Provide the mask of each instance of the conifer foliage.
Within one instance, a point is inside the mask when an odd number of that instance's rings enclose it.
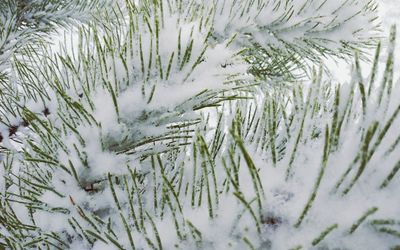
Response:
[[[155,0],[151,1],[61,0],[4,0],[0,5],[0,248],[17,249],[306,249],[313,247],[323,249],[386,249],[400,245],[400,200],[397,196],[400,134],[396,129],[399,123],[400,102],[396,96],[400,90],[393,78],[395,27],[391,33],[387,55],[382,56],[376,3],[372,0],[257,0],[235,1]],[[326,75],[321,60],[327,56],[354,60],[351,82],[337,84]],[[359,60],[366,58],[365,50],[376,48],[370,75],[362,76]],[[387,61],[384,67],[378,62],[383,58]]]

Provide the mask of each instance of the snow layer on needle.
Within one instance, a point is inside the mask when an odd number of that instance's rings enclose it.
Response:
[[[257,4],[254,4],[249,7],[246,2],[241,1],[236,2],[230,6],[224,1],[217,1],[216,14],[214,18],[215,32],[221,36],[226,37],[235,32],[240,32],[241,35],[237,42],[246,44],[254,42],[267,49],[272,48],[293,50],[303,54],[304,52],[313,50],[317,51],[322,50],[332,55],[339,51],[349,54],[352,52],[341,42],[346,40],[349,45],[357,44],[359,45],[371,43],[371,36],[377,36],[377,27],[376,14],[374,10],[375,3],[363,0],[359,1],[301,1],[291,0],[284,3],[279,0],[273,0]]]

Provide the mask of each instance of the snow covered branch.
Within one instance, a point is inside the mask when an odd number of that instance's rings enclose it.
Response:
[[[235,248],[264,249],[353,248],[367,238],[373,247],[396,245],[394,240],[382,240],[383,234],[398,239],[398,211],[392,207],[398,199],[390,195],[398,183],[398,158],[400,137],[395,129],[399,122],[399,101],[394,97],[400,88],[393,80],[395,29],[391,33],[391,45],[382,77],[377,70],[380,54],[379,45],[370,78],[363,78],[359,61],[363,51],[377,42],[379,28],[375,0],[284,0],[208,1],[168,0],[120,1],[107,5],[106,1],[8,0],[0,4],[0,73],[0,153],[0,248],[25,249],[42,247],[62,249],[193,249],[218,249]],[[321,64],[322,57],[354,58],[351,82],[335,85],[325,77]],[[51,42],[40,36],[57,33],[61,36]],[[348,203],[351,215],[337,217]],[[298,68],[307,71],[308,78],[296,77]],[[361,193],[363,188],[369,192],[366,197]]]

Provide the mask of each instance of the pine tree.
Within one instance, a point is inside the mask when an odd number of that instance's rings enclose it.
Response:
[[[400,235],[396,188],[399,165],[396,155],[400,138],[395,128],[398,123],[399,103],[394,94],[399,91],[393,80],[393,70],[395,29],[392,30],[386,65],[380,79],[379,66],[381,46],[377,44],[380,34],[375,2],[370,0],[321,1],[309,0],[188,1],[184,0],[124,1],[113,2],[95,1],[8,0],[0,4],[1,161],[0,174],[0,247],[15,249],[202,249],[306,249],[313,247],[324,249],[363,249],[364,244],[377,249],[395,247]],[[323,64],[324,57],[354,59],[351,83],[336,84],[326,76]],[[377,46],[370,76],[362,77],[359,60],[367,58],[366,50]],[[63,37],[58,45],[50,40],[57,35]]]

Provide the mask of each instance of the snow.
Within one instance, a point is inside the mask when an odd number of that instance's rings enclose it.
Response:
[[[42,86],[52,98],[45,104],[27,96],[19,104],[39,115],[47,107],[51,113],[31,120],[32,130],[20,128],[17,135],[19,140],[31,140],[40,150],[24,141],[23,148],[14,148],[15,141],[4,135],[2,145],[15,153],[14,164],[8,166],[2,157],[0,176],[9,174],[9,180],[0,178],[0,193],[3,200],[8,194],[22,201],[7,204],[20,222],[40,228],[30,236],[55,231],[73,249],[118,249],[117,244],[130,248],[130,236],[138,249],[145,249],[159,244],[158,237],[165,249],[191,249],[197,244],[204,249],[242,249],[251,244],[260,249],[290,249],[300,244],[304,249],[314,249],[313,242],[328,226],[336,225],[318,246],[354,249],[381,249],[399,245],[398,237],[378,232],[370,220],[399,218],[400,210],[398,192],[400,181],[397,175],[386,188],[378,188],[398,162],[399,147],[388,153],[397,136],[400,118],[396,117],[379,147],[374,148],[385,125],[400,103],[398,98],[388,98],[400,93],[400,84],[396,84],[389,95],[384,92],[384,105],[377,105],[379,91],[374,91],[367,101],[365,118],[354,70],[342,60],[326,61],[333,77],[324,76],[320,83],[311,84],[300,81],[293,92],[287,91],[283,97],[276,96],[272,86],[261,96],[269,101],[228,102],[218,109],[211,108],[195,111],[198,106],[225,97],[223,91],[255,80],[247,72],[249,65],[236,55],[244,44],[249,44],[247,32],[265,48],[275,47],[286,50],[286,44],[302,44],[302,37],[340,41],[346,37],[356,44],[367,37],[362,33],[355,35],[350,32],[361,27],[370,31],[374,28],[360,16],[345,23],[344,29],[325,33],[317,29],[310,33],[310,27],[325,29],[338,17],[330,14],[343,2],[330,1],[314,13],[316,1],[309,1],[303,6],[301,1],[294,1],[295,16],[286,23],[275,22],[288,12],[282,5],[273,13],[270,8],[249,8],[248,15],[258,17],[252,19],[237,15],[246,2],[235,2],[233,10],[223,7],[230,1],[218,1],[214,40],[206,48],[204,43],[211,28],[196,21],[183,19],[179,13],[167,14],[158,38],[153,31],[155,24],[136,19],[141,35],[128,40],[128,35],[113,43],[119,49],[105,50],[106,39],[99,41],[104,51],[94,46],[88,51],[77,50],[76,41],[91,44],[92,35],[83,38],[73,34],[61,51],[75,59],[72,63],[80,66],[76,72],[60,62],[58,73],[52,74],[54,82],[65,81],[65,90],[55,91],[53,83]],[[327,140],[324,135],[325,125],[334,136],[335,86],[340,86],[338,117],[345,117],[337,148],[324,151]],[[171,136],[169,126],[193,121],[211,112],[210,119],[201,122],[193,132],[191,125],[179,135],[195,134],[192,140],[170,139],[160,143],[156,138]],[[341,184],[335,187],[354,159],[366,146],[365,133],[376,120],[380,124],[366,150],[369,162],[363,170],[362,158],[351,168]],[[400,11],[395,1],[386,0],[380,8],[386,34],[392,22],[399,22]],[[134,147],[147,139],[152,142],[145,145],[156,153],[180,143],[184,151],[172,150],[156,156],[143,154]],[[186,63],[179,58],[176,37],[179,32],[182,51],[193,46]],[[352,1],[338,18],[348,19],[362,1]],[[213,160],[212,154],[220,131],[226,132],[224,143]],[[282,159],[273,164],[271,141],[283,146],[282,152],[276,152]],[[158,64],[167,65],[172,57],[170,78],[161,76]],[[273,101],[278,104],[277,131],[273,131]],[[254,116],[259,124],[249,122],[249,103],[257,107]],[[341,49],[336,43],[326,42],[324,46],[333,54]],[[86,65],[77,59],[82,56],[103,59]],[[218,132],[216,110],[223,111],[222,129]],[[353,233],[354,224],[368,211],[372,211]],[[11,231],[0,223],[0,241]],[[239,132],[233,129],[232,122],[239,117],[238,123],[245,128]],[[294,122],[287,129],[282,110]],[[46,164],[47,155],[56,158],[58,164]],[[307,16],[326,14],[307,24]],[[8,125],[0,124],[1,135],[8,134]],[[89,233],[95,233],[110,242],[104,243]],[[25,206],[25,202],[44,207],[32,209]],[[51,212],[51,208],[65,208],[68,212]],[[271,33],[259,33],[265,23]],[[98,32],[100,38],[110,38],[108,32]],[[8,119],[16,124],[21,119],[10,115]],[[239,33],[237,40],[229,44],[233,33]],[[346,107],[346,100],[354,96],[354,101]],[[95,75],[86,77],[84,67]],[[357,174],[361,170],[359,180],[352,186]],[[122,26],[120,33],[130,33]],[[25,161],[27,156],[39,161]],[[232,91],[243,96],[249,93]],[[296,100],[285,107],[287,100]],[[55,52],[52,59],[57,59],[59,55]],[[35,185],[21,178],[29,178]],[[125,69],[123,59],[130,67]],[[323,154],[329,154],[326,163]],[[26,239],[16,239],[24,244]],[[127,48],[131,53],[121,52]],[[365,14],[368,19],[374,14]],[[28,192],[32,197],[23,197]]]

